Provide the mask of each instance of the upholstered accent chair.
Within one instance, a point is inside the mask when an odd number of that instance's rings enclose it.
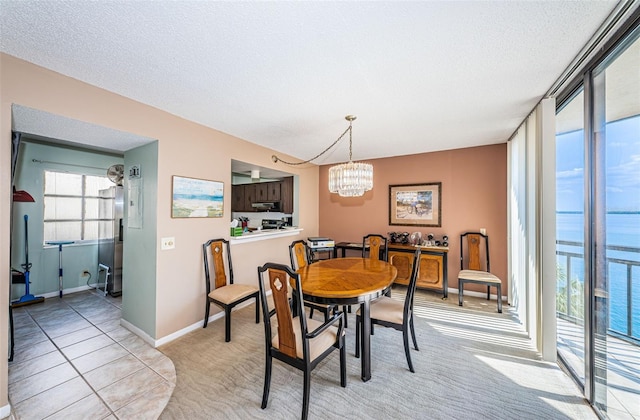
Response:
[[[229,243],[226,239],[212,239],[203,244],[203,257],[206,287],[205,315],[203,328],[207,328],[211,303],[218,305],[225,311],[225,341],[229,342],[231,338],[231,312],[234,307],[250,299],[255,299],[256,313],[256,323],[260,323],[259,291],[257,287],[245,284],[238,284],[234,283],[233,269]]]
[[[270,389],[272,366],[274,358],[303,372],[303,386],[302,419],[307,419],[309,408],[311,371],[335,350],[340,350],[340,385],[346,388],[346,363],[345,336],[343,324],[344,317],[342,312],[335,312],[327,321],[322,322],[306,317],[304,309],[299,275],[288,266],[272,263],[267,263],[258,269],[258,277],[265,331],[266,360],[263,397],[261,406],[264,410],[267,406]],[[267,299],[267,290],[271,291],[273,309],[270,309]],[[296,295],[294,299],[289,299],[290,294]],[[297,306],[292,309],[291,304]]]
[[[402,332],[404,345],[405,354],[410,372],[415,373],[410,353],[409,340],[409,334],[410,332],[415,350],[419,351],[414,327],[413,308],[416,283],[420,268],[420,258],[421,250],[418,248],[415,252],[411,277],[406,292],[404,302],[387,296],[383,296],[371,302],[370,311],[371,324],[372,329],[370,333],[373,334],[373,326],[378,325],[395,329]],[[360,330],[362,327],[360,309],[356,313],[356,343],[355,354],[357,358],[360,357]]]

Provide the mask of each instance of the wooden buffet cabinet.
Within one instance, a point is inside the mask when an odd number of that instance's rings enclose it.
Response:
[[[421,247],[421,262],[416,287],[423,289],[436,290],[443,293],[443,298],[448,298],[448,276],[447,263],[448,247]],[[394,243],[388,243],[388,261],[396,267],[397,271],[397,275],[395,283],[405,285],[409,284],[409,280],[413,266],[413,257],[416,247],[411,245],[405,245]],[[341,254],[344,258],[346,249],[362,251],[362,244],[354,243],[340,242],[335,245],[334,253],[334,257],[338,257],[338,249],[342,250]]]
[[[426,289],[434,289],[442,291],[444,299],[448,297],[447,260],[448,248],[440,247],[422,247],[420,259],[420,269],[416,283],[416,287]],[[413,254],[416,248],[414,246],[397,244],[389,244],[388,249],[388,261],[396,267],[397,271],[396,284],[408,285],[411,274],[413,263]]]

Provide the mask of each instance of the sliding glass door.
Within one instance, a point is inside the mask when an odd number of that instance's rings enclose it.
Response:
[[[556,182],[557,190],[556,213],[557,298],[558,354],[561,360],[583,387],[585,395],[604,418],[640,418],[640,28],[638,28],[584,75],[583,83],[563,100],[557,111],[556,148]]]
[[[556,294],[557,334],[558,352],[569,368],[582,384],[585,379],[585,284],[584,243],[585,221],[584,212],[585,164],[584,145],[585,141],[584,120],[584,90],[579,88],[572,98],[565,102],[556,117],[556,256],[557,290]]]
[[[637,418],[640,414],[640,364],[628,355],[640,352],[640,240],[640,40],[637,33],[611,54],[592,72],[592,135],[590,140],[592,197],[591,226],[592,248],[590,252],[593,295],[593,399],[597,408],[612,417],[611,413],[628,414]]]

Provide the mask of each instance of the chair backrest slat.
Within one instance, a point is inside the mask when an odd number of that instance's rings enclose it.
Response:
[[[467,269],[479,271],[490,271],[490,264],[489,249],[488,236],[478,232],[467,232],[460,235],[460,247],[461,269]],[[464,249],[464,240],[466,236],[466,253]],[[466,266],[465,263],[465,256],[466,258]]]
[[[215,281],[215,287],[216,289],[227,285],[227,280],[224,263],[224,254],[223,249],[224,243],[221,241],[213,241],[210,246],[213,262]]]
[[[303,240],[299,240],[293,242],[290,246],[290,252],[291,266],[293,270],[298,270],[304,267],[309,264],[308,249],[306,244]]]
[[[223,238],[212,239],[203,244],[203,258],[205,275],[206,291],[207,295],[211,292],[212,288],[211,276],[214,276],[213,289],[223,287],[234,282],[232,264],[230,252],[229,242]]]
[[[470,234],[467,236],[468,248],[468,265],[469,269],[474,270],[481,270],[480,257],[480,236],[477,234]]]
[[[288,300],[288,274],[283,270],[272,268],[269,271],[269,281],[275,308],[278,326],[279,350],[283,353],[291,357],[297,357],[296,346],[296,340],[292,322],[292,315]]]
[[[366,257],[366,248],[368,243],[369,254],[369,258],[374,260],[378,260],[382,259],[386,261],[387,259],[387,240],[384,236],[377,234],[370,234],[363,237],[363,258]]]

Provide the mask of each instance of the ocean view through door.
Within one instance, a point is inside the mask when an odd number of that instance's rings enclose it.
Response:
[[[557,346],[560,359],[584,390],[585,395],[603,418],[640,418],[640,64],[640,28],[634,31],[586,74],[582,85],[558,105],[556,130],[556,195],[557,327]]]

